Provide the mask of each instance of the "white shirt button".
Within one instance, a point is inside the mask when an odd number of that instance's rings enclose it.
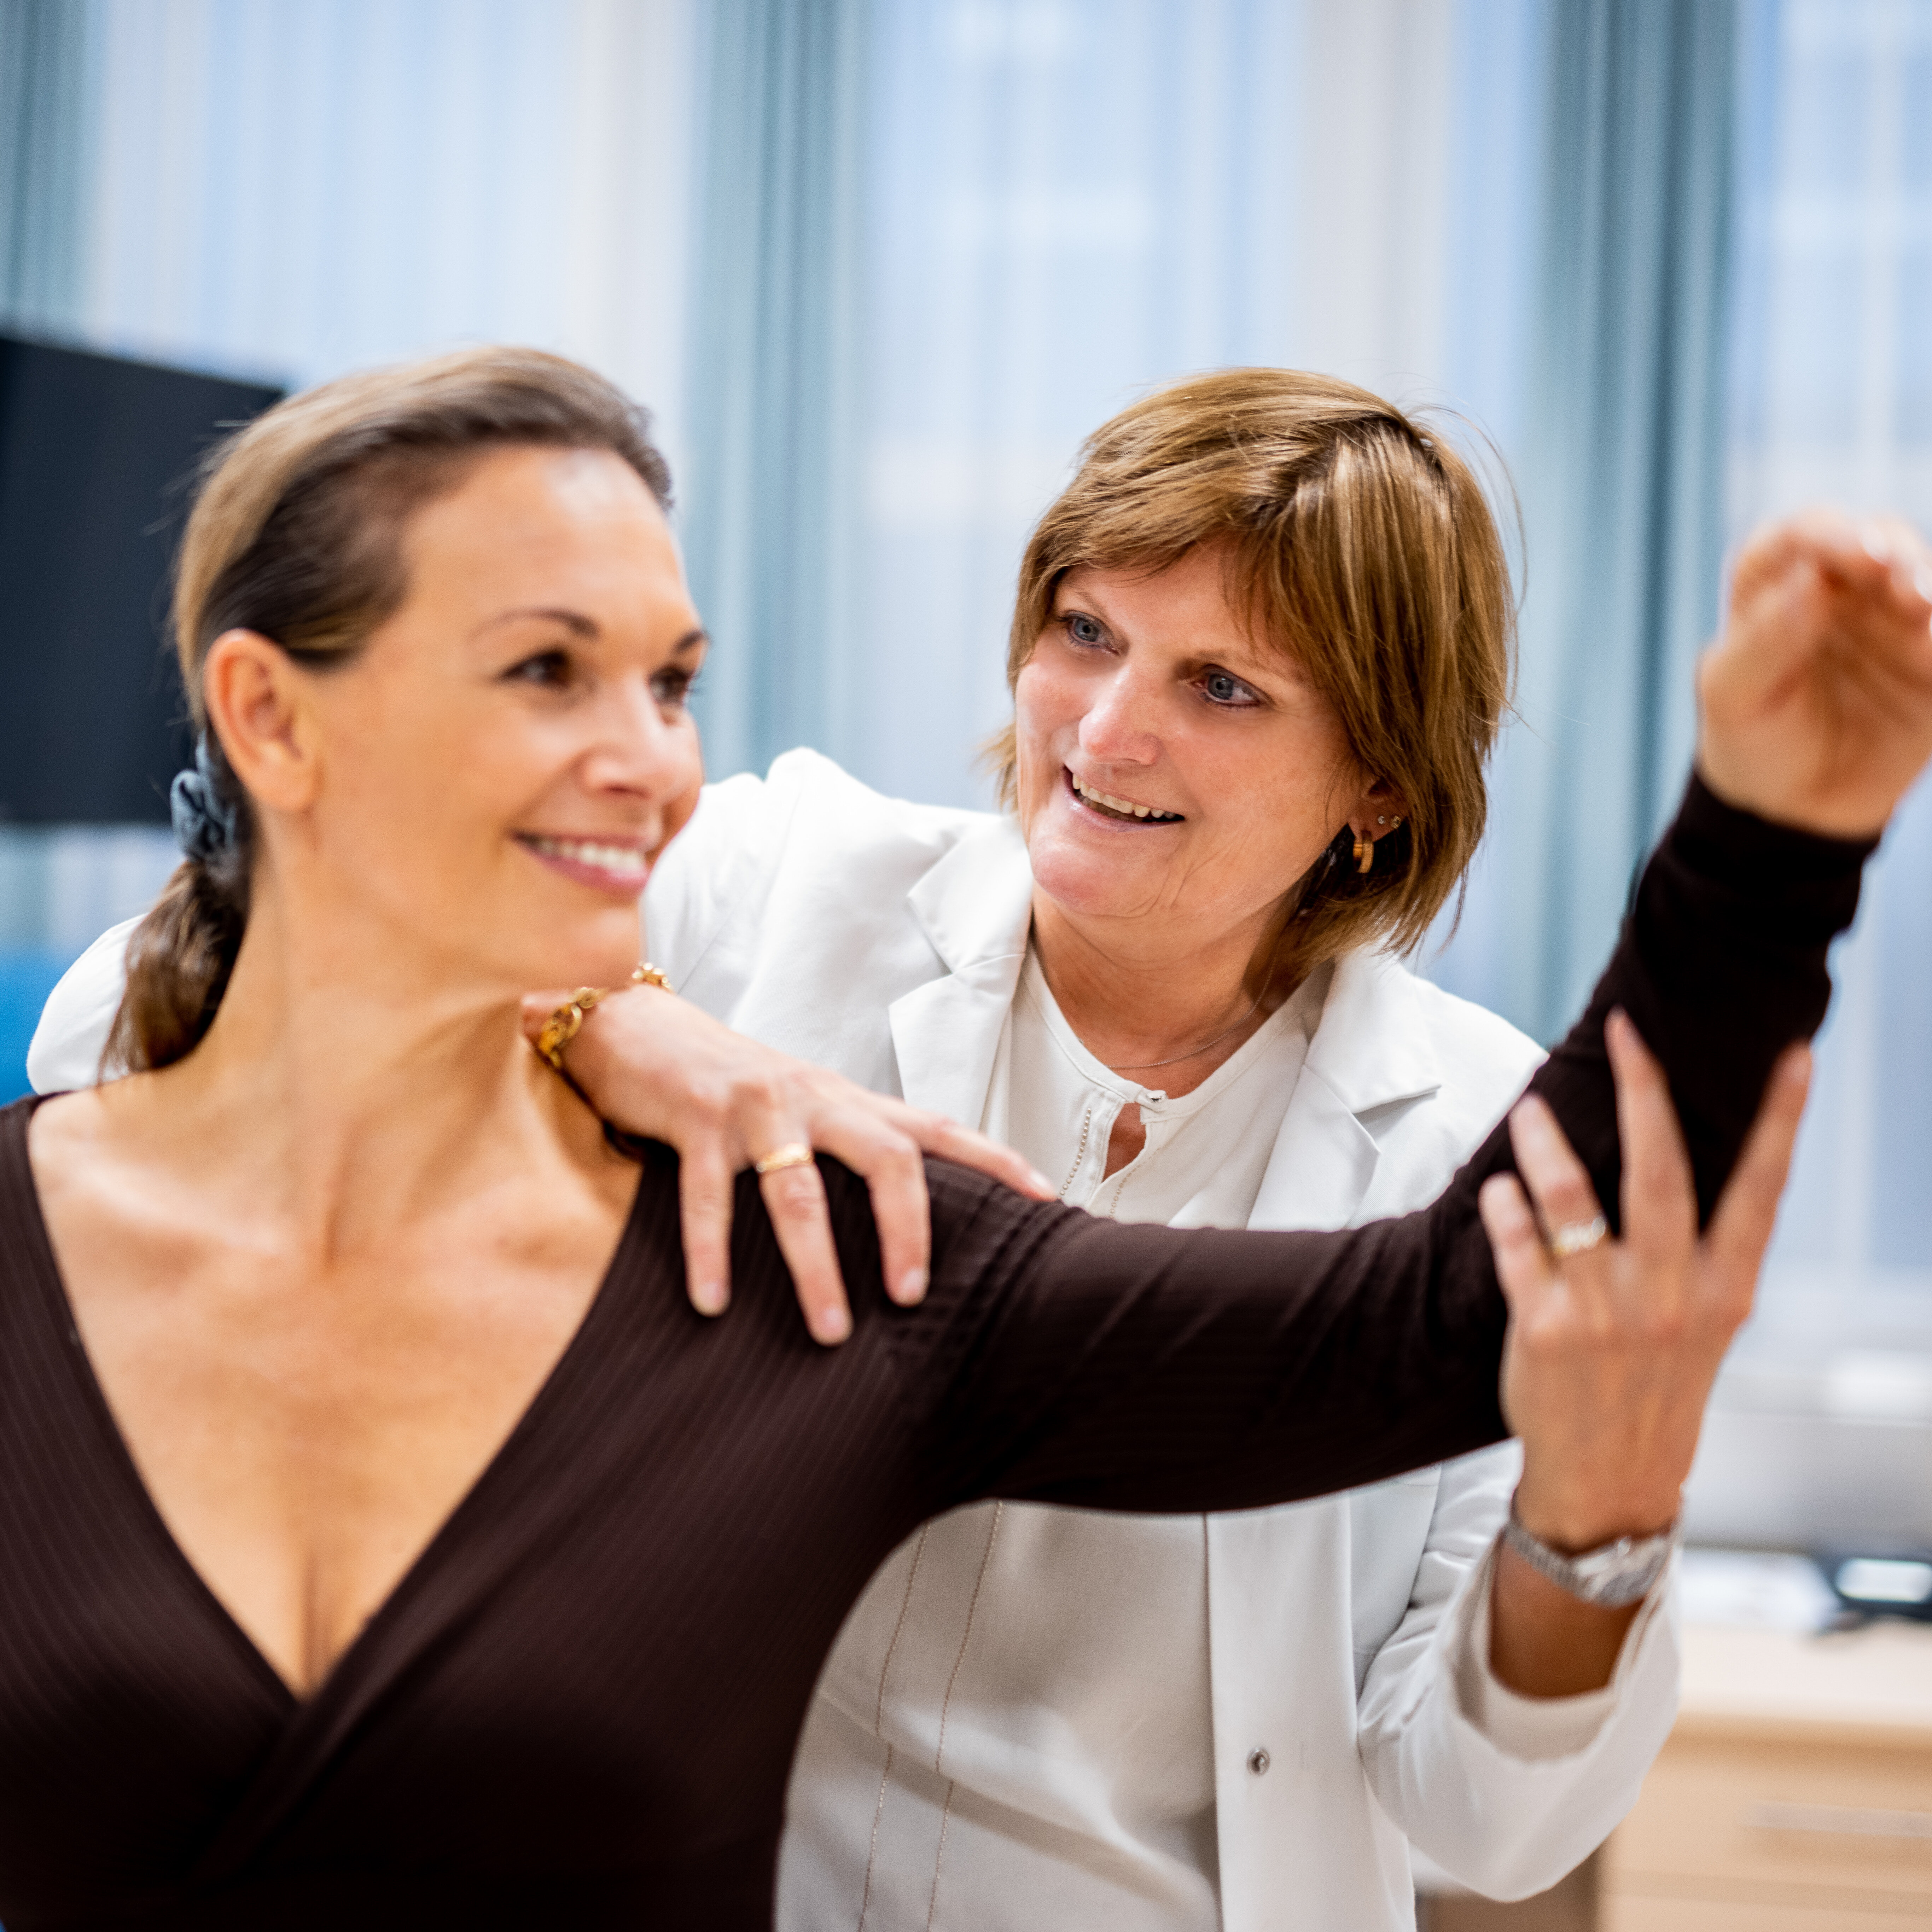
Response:
[[[1265,1748],[1257,1748],[1250,1754],[1247,1760],[1247,1767],[1252,1774],[1258,1776],[1264,1774],[1270,1768],[1271,1760],[1269,1754]]]

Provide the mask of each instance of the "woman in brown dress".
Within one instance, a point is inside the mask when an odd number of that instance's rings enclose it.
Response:
[[[262,418],[212,472],[184,546],[176,625],[206,743],[190,861],[136,943],[120,1039],[137,1076],[4,1116],[0,1175],[0,1916],[14,1932],[40,1926],[765,1922],[786,1763],[820,1659],[872,1567],[920,1519],[988,1494],[1140,1509],[1242,1508],[1376,1478],[1519,1430],[1537,1514],[1570,1541],[1675,1494],[1722,1346],[1747,1306],[1802,1088],[1789,1060],[1709,1233],[1696,1235],[1780,1049],[1822,1014],[1824,946],[1850,916],[1862,858],[1932,736],[1925,604],[1905,572],[1815,532],[1770,572],[1774,598],[1809,572],[1819,611],[1779,606],[1779,679],[1745,622],[1712,704],[1706,776],[1652,869],[1593,1012],[1538,1078],[1583,1155],[1574,1158],[1541,1102],[1518,1110],[1516,1160],[1550,1228],[1586,1228],[1619,1174],[1603,1048],[1612,1000],[1660,1043],[1690,1135],[1688,1170],[1659,1074],[1626,1028],[1609,1026],[1632,1152],[1629,1238],[1550,1262],[1498,1134],[1429,1213],[1340,1235],[1225,1234],[1103,1224],[934,1166],[932,1287],[916,1310],[889,1309],[864,1192],[842,1168],[822,1169],[830,1228],[856,1308],[852,1340],[826,1354],[800,1329],[772,1228],[741,1186],[733,1257],[737,1316],[709,1324],[664,1288],[679,1274],[677,1162],[662,1147],[623,1150],[520,1038],[520,988],[622,982],[632,962],[637,892],[677,777],[670,726],[704,643],[663,517],[663,470],[622,400],[586,372],[529,353],[484,352],[328,386]],[[1859,676],[1892,680],[1869,718],[1846,705],[1846,646]],[[1514,1306],[1510,1340],[1476,1211],[1480,1188]],[[767,1088],[768,1155],[794,1140],[783,1082]],[[1858,736],[1858,758],[1833,762],[1832,725]]]

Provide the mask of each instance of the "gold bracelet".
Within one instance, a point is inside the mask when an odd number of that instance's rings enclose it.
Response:
[[[632,985],[649,985],[671,993],[674,990],[665,974],[649,962],[640,962],[633,970],[625,988],[580,987],[548,1016],[533,1042],[534,1050],[556,1072],[563,1073],[562,1054],[579,1032],[588,1013],[604,1000]]]

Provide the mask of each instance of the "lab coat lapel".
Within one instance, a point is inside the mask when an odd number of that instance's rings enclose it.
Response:
[[[1376,1142],[1331,1084],[1312,1064],[1305,1064],[1279,1133],[1248,1224],[1250,1227],[1311,1229],[1346,1227],[1369,1188],[1379,1156]]]
[[[1435,1092],[1442,1083],[1439,1063],[1419,1013],[1414,982],[1389,956],[1356,953],[1337,961],[1320,1022],[1261,1184],[1249,1226],[1259,1228],[1340,1228],[1353,1223],[1373,1181],[1381,1154],[1370,1117],[1379,1108]]]
[[[1030,921],[1032,879],[1017,824],[1004,817],[968,834],[914,887],[908,903],[948,972],[892,1003],[889,1016],[903,1096],[911,1104],[940,1112],[969,1126],[977,1127],[983,1112],[1000,1034],[1024,958]]]

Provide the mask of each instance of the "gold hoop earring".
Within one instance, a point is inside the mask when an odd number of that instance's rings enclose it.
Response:
[[[1375,846],[1373,840],[1365,833],[1358,832],[1354,841],[1353,854],[1359,874],[1366,874],[1370,872],[1374,862]]]

